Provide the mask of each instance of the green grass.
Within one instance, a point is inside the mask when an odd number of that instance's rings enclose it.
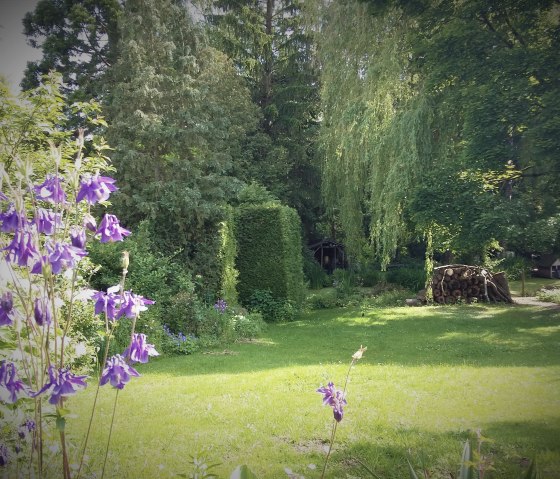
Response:
[[[138,368],[143,377],[134,379],[120,394],[106,477],[165,478],[190,471],[189,460],[194,454],[222,464],[215,471],[226,478],[237,464],[247,464],[261,478],[285,478],[285,466],[310,478],[319,478],[332,423],[332,411],[323,405],[315,389],[331,380],[341,388],[352,355],[362,343],[369,349],[351,372],[345,416],[339,427],[327,478],[368,478],[358,459],[384,478],[407,478],[406,459],[410,453],[414,464],[429,466],[433,478],[444,478],[457,471],[463,441],[479,428],[494,442],[485,446],[497,469],[489,478],[517,478],[523,458],[536,457],[545,478],[560,478],[560,313],[527,307],[475,305],[458,307],[392,308],[365,311],[336,309],[308,313],[293,323],[271,325],[262,340],[232,345],[224,354],[198,354],[186,357],[158,358]],[[100,471],[115,390],[102,388],[89,450],[91,471]],[[77,419],[69,420],[68,431],[75,441],[83,436],[95,388],[91,387],[68,402]]]
[[[537,291],[544,286],[548,287],[553,286],[560,288],[560,280],[558,279],[539,278],[533,277],[528,277],[525,281],[525,296],[535,296]],[[520,280],[516,280],[514,281],[509,281],[510,291],[513,296],[522,296],[522,286]]]

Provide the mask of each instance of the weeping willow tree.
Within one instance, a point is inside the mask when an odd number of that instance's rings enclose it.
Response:
[[[323,118],[320,134],[320,148],[323,164],[323,191],[327,205],[337,210],[349,252],[355,257],[360,257],[365,248],[371,247],[384,270],[394,255],[399,244],[407,237],[408,229],[404,215],[408,192],[413,188],[432,157],[432,127],[434,120],[431,107],[422,91],[421,77],[415,72],[407,34],[413,21],[398,9],[390,8],[381,15],[372,15],[368,5],[353,0],[341,2],[315,2],[309,17],[320,20],[314,25],[321,64],[321,95]]]

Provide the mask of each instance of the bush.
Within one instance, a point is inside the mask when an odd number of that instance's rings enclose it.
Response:
[[[328,286],[331,281],[327,273],[315,259],[311,251],[307,250],[303,257],[303,271],[305,279],[311,289],[319,289]]]
[[[400,287],[383,291],[376,295],[366,299],[362,306],[368,308],[393,307],[398,306],[402,306],[405,304],[405,300],[410,296],[410,291]]]
[[[537,298],[541,301],[555,303],[560,305],[560,289],[554,288],[556,289],[543,289],[539,290],[536,294]]]
[[[372,287],[384,281],[385,281],[385,273],[381,272],[378,268],[372,266],[368,268],[364,268],[358,273],[361,279],[362,286],[367,287]]]
[[[314,310],[321,309],[330,309],[335,308],[341,306],[339,299],[336,298],[334,294],[333,295],[317,294],[312,294],[306,299],[305,306],[308,309]]]
[[[275,299],[287,300],[299,305],[303,299],[304,285],[302,259],[301,224],[296,211],[292,208],[273,202],[259,205],[246,204],[239,207],[235,215],[235,232],[238,249],[236,267],[239,272],[238,292],[241,304],[248,306],[252,294],[258,290],[268,290]]]
[[[239,339],[253,339],[259,336],[266,328],[266,324],[263,319],[262,314],[257,312],[240,312],[234,316],[234,327],[236,334]]]
[[[176,334],[172,332],[166,327],[164,327],[165,336],[162,342],[162,350],[165,354],[174,355],[187,355],[196,352],[200,347],[198,338],[193,335],[186,335],[180,332]]]
[[[413,264],[402,267],[389,270],[386,275],[387,282],[398,285],[413,291],[417,291],[424,288],[426,279],[426,274],[424,268]]]
[[[260,290],[255,290],[249,299],[248,304],[250,312],[259,312],[265,321],[276,322],[284,322],[294,320],[298,308],[291,301],[283,299],[275,299],[270,291]]]
[[[517,257],[511,258],[506,258],[501,262],[499,266],[501,270],[505,272],[508,280],[519,280],[522,278],[522,274],[524,271],[527,278],[530,274],[530,263],[525,258]]]

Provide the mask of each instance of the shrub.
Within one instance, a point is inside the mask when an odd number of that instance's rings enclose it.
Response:
[[[307,250],[303,256],[303,271],[305,279],[311,289],[319,289],[329,285],[331,281],[327,273],[315,259],[311,251]]]
[[[511,258],[505,258],[499,266],[501,270],[505,271],[507,276],[508,280],[520,280],[522,277],[522,273],[525,272],[525,274],[528,278],[530,271],[530,263],[525,258],[517,257]]]
[[[297,309],[293,302],[283,299],[275,299],[270,291],[260,290],[255,290],[249,299],[248,304],[250,312],[259,312],[265,321],[278,322],[292,321],[295,317]]]
[[[235,212],[235,231],[238,248],[236,266],[239,272],[238,292],[241,303],[247,305],[252,294],[258,290],[268,290],[274,298],[286,300],[299,305],[303,299],[304,286],[302,260],[301,227],[299,218],[295,210],[274,202],[259,205],[242,205]]]
[[[221,241],[219,255],[220,265],[222,269],[220,291],[220,297],[224,299],[229,305],[237,304],[238,300],[237,285],[239,273],[235,264],[237,253],[237,243],[235,237],[233,212],[231,207],[226,210],[227,215],[227,219],[221,223],[220,234]]]
[[[170,331],[168,327],[164,326],[164,337],[162,343],[162,351],[167,354],[174,355],[187,355],[196,352],[199,348],[199,340],[193,335],[186,335],[181,332],[176,334]]]
[[[238,338],[241,339],[253,339],[259,336],[266,328],[266,324],[263,319],[262,314],[258,312],[240,312],[234,316],[234,328]]]
[[[426,277],[424,268],[413,264],[411,264],[404,267],[392,269],[387,272],[386,277],[387,281],[398,285],[413,291],[417,291],[424,288]]]
[[[554,289],[543,289],[539,290],[536,294],[537,298],[541,301],[555,303],[560,305],[560,289],[556,288]]]
[[[407,290],[399,287],[397,288],[383,291],[376,295],[366,299],[363,304],[364,307],[373,307],[371,308],[403,306],[405,303],[405,299],[409,298],[410,292]]]
[[[330,309],[335,308],[340,306],[340,302],[334,295],[316,294],[312,294],[306,299],[305,306],[308,309],[314,310],[319,309]]]

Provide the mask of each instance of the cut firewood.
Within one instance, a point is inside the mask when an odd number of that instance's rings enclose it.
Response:
[[[446,265],[435,268],[432,276],[431,285],[434,301],[441,304],[451,304],[461,301],[469,303],[476,301],[513,303],[509,289],[509,286],[504,272],[493,273],[484,268],[479,266],[463,265]]]

